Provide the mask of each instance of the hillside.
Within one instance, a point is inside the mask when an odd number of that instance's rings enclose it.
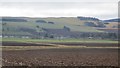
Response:
[[[83,33],[104,33],[107,31],[97,29],[100,28],[104,28],[108,27],[108,23],[107,25],[105,24],[100,20],[96,18],[88,17],[62,17],[56,18],[52,17],[44,18],[37,18],[21,17],[2,17],[2,19],[0,19],[2,22],[2,35],[5,36],[29,36],[33,37],[48,36],[52,37],[54,35],[56,37],[60,36],[67,37],[76,37],[82,34]]]
[[[120,18],[117,18],[115,19],[103,20],[103,22],[120,22]]]

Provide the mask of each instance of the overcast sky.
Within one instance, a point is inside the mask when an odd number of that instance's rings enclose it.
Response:
[[[42,1],[38,0],[40,1],[34,0],[20,0],[22,1],[18,0],[13,0],[9,1],[9,2],[5,0],[1,0],[0,3],[0,16],[16,16],[33,17],[74,17],[81,16],[92,17],[96,17],[101,19],[105,19],[116,18],[118,17],[118,1],[116,0],[112,1],[114,0],[98,1],[92,0],[91,2],[87,0],[82,1],[78,2],[77,1],[79,0],[70,0],[72,1],[64,0],[54,1],[56,0],[48,1],[46,0]]]

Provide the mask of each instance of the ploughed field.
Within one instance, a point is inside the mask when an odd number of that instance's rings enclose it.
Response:
[[[4,50],[3,48],[2,53],[2,65],[5,66],[118,66],[118,49],[114,47],[117,47],[117,44],[103,43],[105,44],[101,43],[101,47],[100,44],[99,42],[99,44],[93,43],[85,43],[87,44],[80,43],[76,43],[76,46],[88,46],[86,47],[66,47],[53,48],[49,48],[33,49],[17,50]],[[12,42],[13,45],[9,45],[11,44],[9,42],[5,43],[4,41],[3,46],[12,46],[13,47],[19,45],[17,46],[24,45],[22,46],[27,46],[31,45],[30,46],[34,45],[34,46],[34,47],[41,47],[41,45],[43,46],[43,44],[40,44],[26,43],[26,45],[22,43],[21,44],[19,43]],[[70,43],[53,43],[51,44],[55,44],[54,47],[56,47],[56,45],[57,45],[61,46],[64,45],[64,46],[68,45],[70,46],[74,45],[75,46],[75,42],[74,44]],[[98,46],[102,48],[94,48],[94,47]],[[108,47],[113,47],[112,49]],[[107,47],[109,48],[105,48],[103,47]],[[106,46],[103,46],[104,44]],[[50,46],[45,46],[48,47]],[[52,47],[51,45],[50,47]],[[36,45],[38,46],[36,46],[35,46]],[[92,48],[89,48],[90,47]]]

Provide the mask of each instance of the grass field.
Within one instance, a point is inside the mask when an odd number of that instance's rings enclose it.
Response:
[[[2,38],[2,41],[8,41],[19,42],[23,42],[27,43],[31,42],[35,43],[40,42],[49,42],[53,43],[51,42],[55,43],[53,42],[58,43],[56,42],[60,43],[59,42],[61,43],[64,42],[62,43],[67,42],[75,42],[88,43],[118,43],[118,41],[110,40],[100,40],[96,39],[98,40],[94,39],[96,40],[92,39],[30,39],[16,38]]]

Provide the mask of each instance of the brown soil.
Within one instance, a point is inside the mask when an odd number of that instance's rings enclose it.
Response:
[[[94,48],[61,48],[59,49],[46,49],[30,50],[12,50],[4,51],[3,49],[2,54],[2,62],[3,66],[118,66],[118,49],[110,48],[111,49],[107,48],[105,48],[101,49],[103,48],[98,49]],[[74,45],[78,46],[82,45],[91,46],[117,46],[117,44],[103,43],[83,43],[85,44],[81,43],[55,43],[53,44],[70,45]],[[3,43],[3,46],[18,46],[16,45],[31,46],[35,45],[42,46],[39,44],[40,45],[36,44],[20,43],[10,42],[12,43],[8,42],[7,43]]]
[[[54,44],[58,45],[56,44],[61,45],[74,46],[83,46],[94,47],[98,46],[96,47],[118,47],[118,43],[78,43],[74,42],[76,43],[72,42],[68,42],[70,43],[51,43],[49,44]],[[30,43],[26,43],[12,42],[2,42],[2,46],[50,46],[52,45],[47,45],[50,43],[45,44],[47,43],[41,44]]]
[[[116,49],[81,49],[77,48],[79,49],[48,49],[32,50],[27,50],[11,51],[4,51],[2,52],[3,66],[25,66],[23,65],[28,66],[118,66],[118,54]]]

